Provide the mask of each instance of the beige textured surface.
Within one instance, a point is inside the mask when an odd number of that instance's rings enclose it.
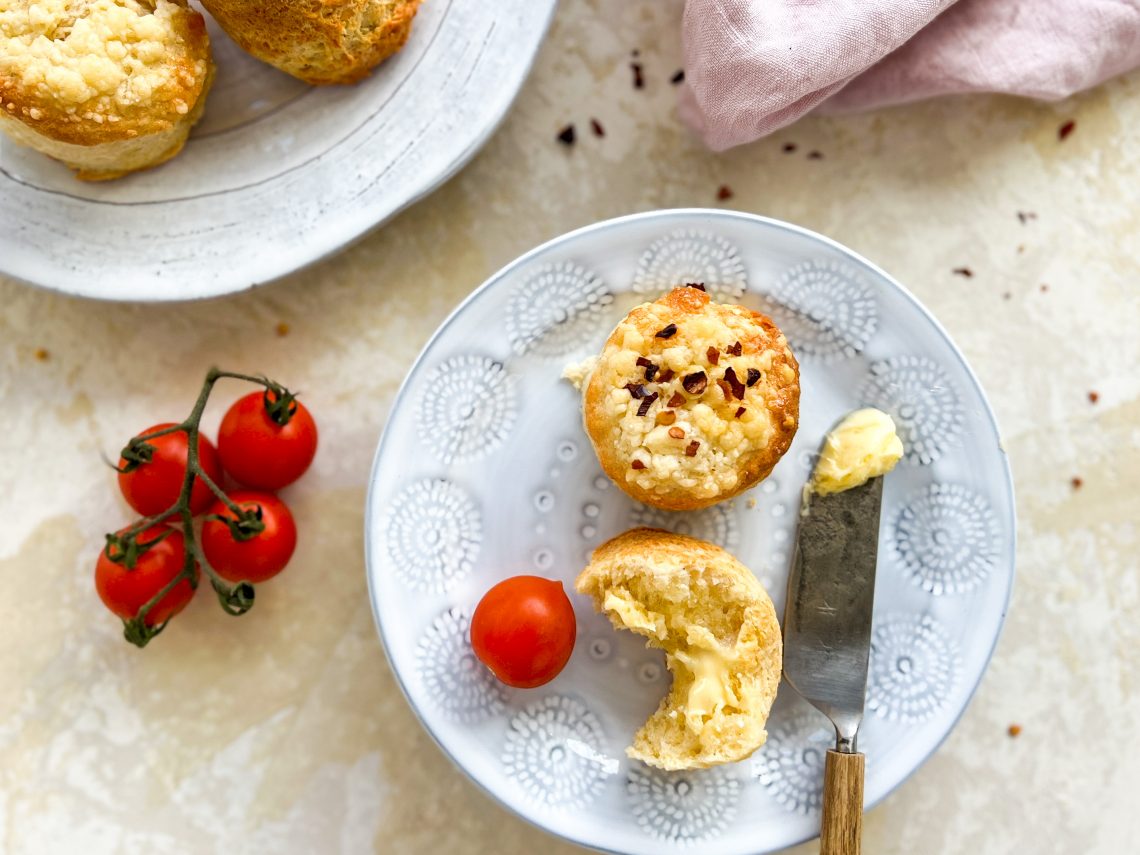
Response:
[[[0,850],[10,853],[194,852],[457,852],[493,855],[573,851],[505,814],[450,767],[407,710],[382,657],[365,597],[360,526],[369,461],[396,386],[420,346],[452,306],[489,273],[542,240],[603,217],[666,206],[715,204],[718,184],[731,185],[734,207],[784,218],[827,233],[880,263],[912,288],[948,328],[978,371],[1000,418],[1018,486],[1019,574],[1011,616],[991,669],[960,726],[927,765],[866,819],[866,851],[878,853],[1124,853],[1136,849],[1140,732],[1140,369],[1140,75],[1058,106],[1004,99],[950,100],[843,120],[808,120],[772,140],[716,158],[704,152],[672,118],[680,0],[565,0],[534,74],[503,128],[471,166],[429,200],[335,259],[255,293],[208,304],[161,308],[96,305],[0,283],[0,580]],[[311,475],[289,492],[300,526],[300,549],[286,575],[263,588],[257,610],[234,621],[201,596],[145,653],[127,647],[92,591],[90,573],[102,534],[128,517],[98,456],[147,423],[183,414],[208,363],[271,373],[304,391],[321,424],[323,446]],[[635,92],[627,65],[632,47],[640,47],[648,86]],[[566,151],[553,137],[568,120],[577,123],[580,144]],[[1056,128],[1069,117],[1078,124],[1062,144]],[[587,130],[591,115],[605,124],[603,140]],[[1016,211],[1038,214],[1023,226]]]

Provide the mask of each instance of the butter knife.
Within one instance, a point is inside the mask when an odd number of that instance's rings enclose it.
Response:
[[[857,488],[825,495],[809,494],[801,513],[784,617],[784,677],[807,700],[831,719],[836,731],[836,745],[826,756],[821,833],[821,855],[859,855],[861,844],[864,768],[864,756],[857,751],[857,734],[863,718],[869,656],[883,478],[877,476]]]

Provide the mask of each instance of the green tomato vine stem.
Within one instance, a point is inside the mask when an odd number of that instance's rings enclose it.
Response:
[[[207,373],[202,388],[189,415],[180,423],[132,438],[124,450],[124,457],[138,466],[148,452],[142,449],[147,440],[181,431],[187,434],[187,459],[186,472],[177,501],[163,512],[137,521],[120,534],[108,534],[104,552],[108,558],[133,570],[136,559],[158,540],[143,544],[137,543],[137,537],[153,525],[178,516],[185,543],[185,557],[182,570],[130,619],[124,619],[124,638],[141,648],[164,630],[167,622],[149,627],[144,620],[154,607],[185,580],[195,589],[198,584],[197,568],[204,570],[223,610],[231,615],[240,616],[253,607],[255,596],[254,587],[246,581],[231,586],[216,573],[202,554],[195,534],[190,503],[194,482],[200,479],[210,490],[237,517],[236,521],[225,520],[233,532],[244,519],[243,538],[250,538],[250,513],[232,501],[202,468],[199,458],[200,421],[216,382],[224,378],[236,379],[259,385],[279,397],[293,397],[284,387],[266,378],[211,368]],[[252,520],[253,526],[262,525],[259,520]]]

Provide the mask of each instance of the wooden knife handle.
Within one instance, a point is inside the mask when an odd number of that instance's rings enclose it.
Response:
[[[821,830],[821,855],[859,855],[861,848],[864,778],[864,755],[857,753],[845,753],[829,750],[826,759]]]

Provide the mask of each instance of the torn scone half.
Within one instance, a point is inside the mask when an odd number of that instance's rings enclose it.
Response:
[[[591,597],[596,609],[608,616],[615,627],[646,636],[648,646],[663,649],[674,682],[658,708],[636,734],[627,755],[664,770],[697,769],[746,759],[767,740],[766,723],[780,682],[782,666],[782,638],[772,600],[752,572],[722,548],[700,540],[655,529],[639,528],[618,536],[599,547],[576,582],[576,590]]]

